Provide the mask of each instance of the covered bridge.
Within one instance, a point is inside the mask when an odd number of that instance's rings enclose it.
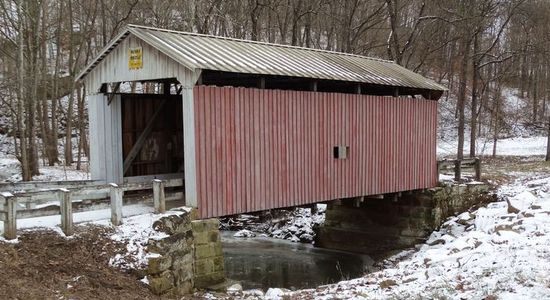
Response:
[[[91,153],[90,164],[93,178],[117,183],[154,178],[184,177],[186,205],[197,206],[202,218],[212,217],[284,207],[296,206],[337,199],[391,193],[433,187],[437,182],[436,151],[437,100],[445,89],[432,81],[389,61],[342,53],[227,38],[130,25],[114,39],[77,78],[85,83],[89,108]]]

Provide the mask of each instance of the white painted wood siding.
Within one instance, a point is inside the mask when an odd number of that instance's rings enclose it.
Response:
[[[107,97],[102,94],[88,95],[90,142],[90,170],[92,179],[116,183],[122,183],[122,138],[121,115],[121,99],[120,95],[115,96],[110,105],[107,105]]]
[[[124,81],[132,81],[151,80],[167,78],[177,78],[186,87],[192,87],[195,83],[198,76],[195,76],[195,70],[190,70],[178,63],[168,56],[162,53],[153,47],[131,34],[118,45],[86,76],[84,80],[87,90],[91,94],[98,93],[102,83],[108,83]],[[142,54],[143,68],[135,70],[130,70],[128,66],[128,48],[142,47]]]

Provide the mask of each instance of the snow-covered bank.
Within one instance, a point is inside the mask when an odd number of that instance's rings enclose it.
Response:
[[[235,237],[251,237],[251,233],[279,239],[289,240],[295,242],[312,243],[315,237],[314,228],[324,223],[325,218],[326,204],[316,204],[316,210],[312,212],[311,208],[296,208],[288,210],[279,210],[279,216],[270,218],[262,221],[260,217],[256,215],[245,214],[224,218],[221,220],[221,229],[226,230],[240,230]]]
[[[433,233],[425,244],[418,247],[418,251],[412,253],[406,252],[389,259],[384,270],[370,274],[362,278],[309,290],[292,293],[292,298],[301,299],[381,299],[428,299],[432,298],[459,299],[483,299],[491,295],[499,299],[550,299],[550,175],[546,174],[528,178],[518,179],[515,183],[501,187],[498,191],[501,201],[492,203],[471,213],[467,212],[449,219],[440,230]]]
[[[541,136],[535,137],[518,137],[498,140],[496,151],[497,155],[512,156],[544,155],[546,154],[547,137]],[[450,141],[438,140],[437,151],[438,156],[446,156],[455,155],[457,150],[457,141]],[[476,150],[479,155],[492,155],[493,148],[493,144],[492,140],[485,140],[481,139],[477,141]],[[464,150],[467,154],[470,146],[469,141],[465,141]]]

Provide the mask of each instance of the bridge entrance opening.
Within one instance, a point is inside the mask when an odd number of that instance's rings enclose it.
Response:
[[[147,94],[121,94],[122,155],[124,170],[124,177],[146,176],[179,173],[183,173],[183,121],[181,96],[177,95]]]

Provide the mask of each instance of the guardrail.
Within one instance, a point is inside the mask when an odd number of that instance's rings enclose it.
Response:
[[[466,159],[459,159],[449,160],[445,159],[445,160],[438,161],[437,167],[438,175],[438,182],[439,180],[439,176],[443,170],[454,169],[454,181],[461,181],[462,177],[462,169],[474,169],[475,175],[475,180],[480,181],[481,179],[481,160],[478,158],[468,158]]]
[[[184,192],[170,192],[170,198],[166,196],[165,188],[183,187],[183,178],[163,180],[155,179],[149,182],[126,183],[119,185],[114,183],[106,184],[98,184],[90,181],[84,182],[80,185],[76,182],[54,184],[50,183],[46,189],[28,192],[24,190],[40,187],[31,183],[13,184],[11,192],[7,191],[5,185],[0,192],[0,207],[4,207],[0,214],[0,220],[4,222],[4,238],[9,239],[15,239],[17,235],[17,220],[20,219],[56,215],[61,215],[61,228],[66,235],[73,235],[73,213],[111,208],[111,223],[117,225],[121,224],[122,219],[123,197],[125,192],[152,190],[153,205],[156,213],[163,213],[166,209],[166,200],[184,199]],[[60,207],[46,210],[34,209],[39,204],[51,204],[58,202]],[[93,204],[92,200],[110,199],[109,203],[100,202]],[[78,201],[91,203],[78,206]],[[142,197],[135,202],[145,202]],[[77,206],[78,211],[74,211],[73,206]],[[25,207],[20,210],[20,206]]]

